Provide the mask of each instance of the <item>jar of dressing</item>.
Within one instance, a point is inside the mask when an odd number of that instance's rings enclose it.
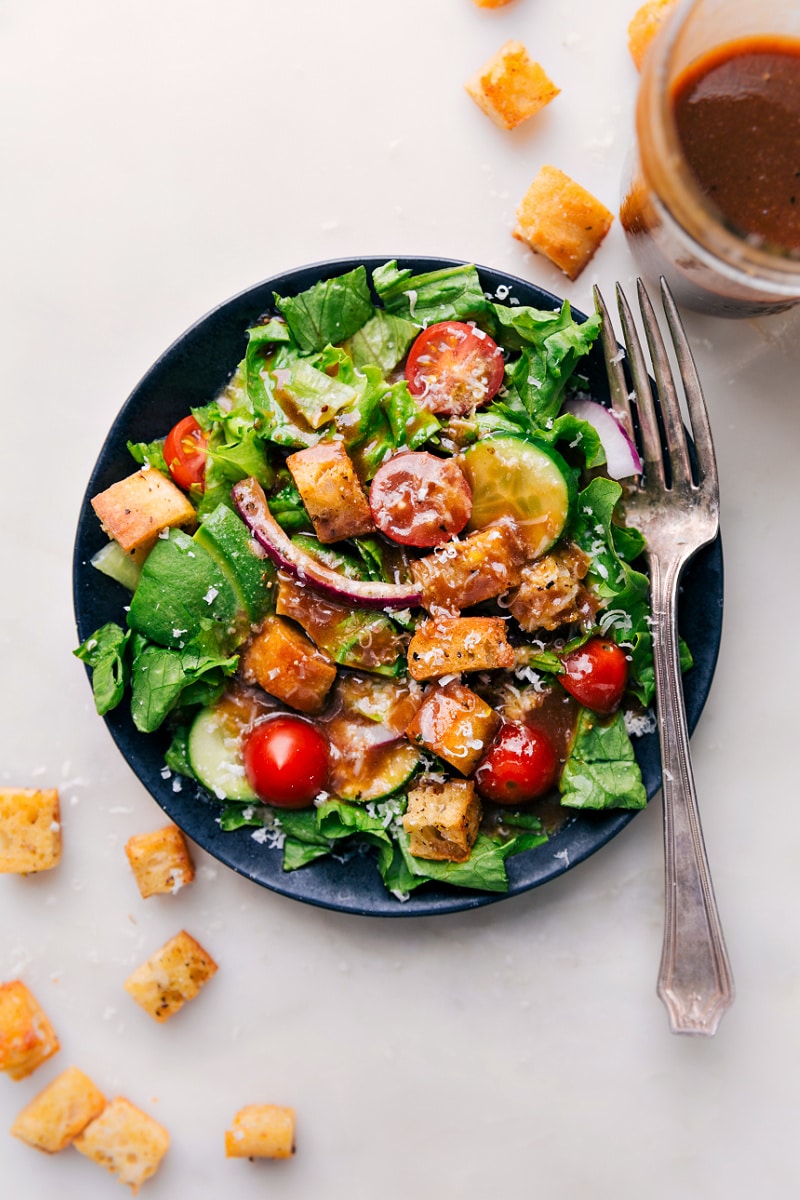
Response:
[[[680,303],[720,316],[762,315],[787,309],[800,301],[800,4],[793,0],[684,0],[666,22],[645,56],[636,111],[636,142],[624,186],[620,220],[644,274],[665,276]]]

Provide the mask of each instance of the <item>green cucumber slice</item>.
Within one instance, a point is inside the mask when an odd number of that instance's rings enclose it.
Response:
[[[257,802],[257,797],[246,778],[241,751],[242,725],[236,714],[223,703],[200,711],[196,717],[189,732],[187,750],[190,765],[197,779],[219,799],[245,802],[250,801]]]
[[[468,531],[482,529],[504,517],[510,517],[517,523],[530,548],[532,556],[538,557],[551,548],[563,533],[572,518],[577,500],[577,489],[573,473],[557,451],[543,443],[511,436],[485,438],[469,447],[463,455],[463,470],[472,490],[473,506]]]
[[[382,748],[379,754],[373,750],[374,765],[368,776],[363,772],[354,771],[350,774],[340,766],[335,794],[342,800],[363,804],[383,799],[402,789],[413,778],[420,761],[420,752],[408,741],[401,741]]]

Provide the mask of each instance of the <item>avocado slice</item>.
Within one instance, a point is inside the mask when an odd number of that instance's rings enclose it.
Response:
[[[139,583],[132,597],[127,618],[129,627],[162,647],[181,649],[205,632],[210,632],[221,651],[229,652],[241,641],[249,621],[236,591],[211,554],[193,538],[178,529],[170,529],[168,537],[159,537],[144,564]]]
[[[240,606],[246,613],[250,622],[256,624],[275,608],[275,570],[270,560],[258,554],[258,546],[244,523],[233,510],[221,503],[206,517],[194,536],[195,542],[210,554],[237,594]]]

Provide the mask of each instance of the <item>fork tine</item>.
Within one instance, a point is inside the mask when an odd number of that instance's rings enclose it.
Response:
[[[670,461],[673,481],[692,482],[691,467],[680,404],[670,363],[652,303],[641,279],[636,282],[642,318],[653,367]]]
[[[710,494],[716,495],[718,491],[717,466],[709,418],[694,358],[675,302],[666,280],[662,278],[660,284],[663,305],[685,391],[693,435],[700,486],[705,488]]]
[[[634,441],[634,434],[628,386],[622,363],[622,356],[614,334],[612,323],[605,302],[597,285],[593,288],[596,311],[601,319],[601,339],[613,411],[630,438]]]
[[[641,345],[630,307],[621,286],[617,284],[616,291],[625,344],[633,382],[641,441],[642,456],[646,465],[650,467],[649,478],[655,474],[659,483],[663,486],[665,482],[660,435],[651,389],[650,381]]]

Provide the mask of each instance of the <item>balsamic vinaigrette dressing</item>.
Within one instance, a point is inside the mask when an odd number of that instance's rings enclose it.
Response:
[[[674,84],[672,100],[678,133],[686,158],[702,189],[730,226],[765,248],[800,257],[800,41],[776,36],[746,38],[721,46],[693,63]]]

